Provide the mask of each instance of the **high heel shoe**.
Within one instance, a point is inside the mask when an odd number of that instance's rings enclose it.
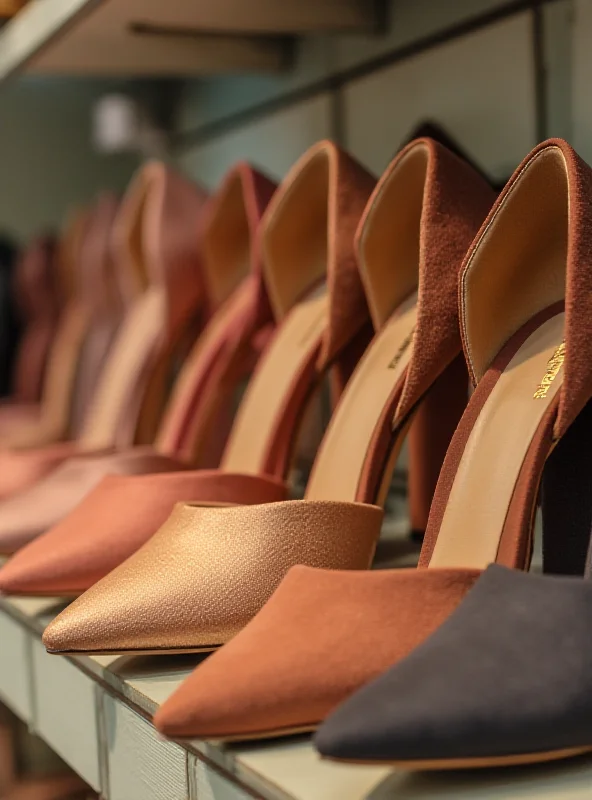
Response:
[[[266,225],[261,240],[268,259],[267,283],[280,326],[261,360],[241,406],[219,469],[161,475],[107,478],[62,522],[16,556],[0,573],[0,589],[5,592],[79,594],[132,554],[169,514],[176,501],[189,497],[215,503],[258,503],[287,497],[286,476],[298,425],[309,398],[327,371],[337,369],[343,382],[355,353],[368,338],[368,312],[353,256],[353,232],[375,181],[355,162],[329,143],[321,143],[305,156],[282,191],[271,212],[274,226]],[[230,177],[220,195],[219,214],[214,214],[206,237],[211,290],[219,296],[234,274],[252,262],[254,274],[243,283],[232,303],[243,322],[232,330],[228,343],[234,348],[243,325],[257,325],[268,319],[270,303],[262,281],[260,238],[240,224],[232,237],[237,211],[237,190],[242,184],[244,212],[236,219],[258,219],[264,208],[259,178],[242,166]],[[164,437],[171,443],[193,430],[197,419],[205,430],[217,397],[206,385],[205,402],[196,406],[183,402],[187,388],[181,379],[178,394],[185,407],[184,415],[172,414],[173,424],[165,426]],[[211,379],[220,379],[219,366],[239,364],[241,352],[226,345],[212,362]],[[284,240],[289,244],[288,257],[283,249]],[[121,513],[128,508],[136,509],[133,514]]]
[[[120,269],[128,279],[133,300],[117,335],[93,393],[92,404],[87,413],[83,430],[77,440],[59,441],[67,430],[80,350],[91,316],[88,301],[97,295],[91,288],[81,294],[81,289],[55,346],[56,352],[49,365],[40,421],[31,428],[20,429],[1,441],[5,448],[0,453],[0,497],[6,497],[26,488],[64,460],[78,453],[106,450],[130,443],[146,405],[158,395],[158,387],[165,385],[167,374],[160,367],[171,359],[174,349],[203,299],[199,266],[199,251],[195,231],[204,201],[204,195],[182,178],[156,162],[146,166],[137,176],[121,205],[115,224]],[[96,278],[95,269],[80,277],[91,285]],[[71,267],[72,256],[66,251],[65,268]],[[104,267],[106,259],[98,257],[95,262]]]
[[[449,448],[435,496],[418,570],[351,575],[319,570],[293,570],[249,630],[197,672],[192,688],[200,701],[194,703],[192,733],[207,735],[209,727],[229,735],[252,731],[252,723],[235,719],[219,721],[201,689],[212,694],[212,671],[217,669],[216,680],[233,680],[236,653],[240,651],[242,686],[231,694],[235,708],[248,689],[265,707],[257,722],[267,731],[266,718],[285,725],[307,716],[311,727],[356,689],[411,651],[446,619],[491,560],[518,568],[528,564],[534,508],[541,470],[556,437],[560,437],[584,397],[574,398],[568,403],[561,365],[564,331],[565,262],[568,236],[564,154],[569,158],[569,148],[551,145],[538,149],[510,183],[469,252],[461,280],[461,328],[469,369],[477,386]],[[259,657],[269,637],[276,635],[280,621],[296,637],[266,660]],[[297,635],[310,603],[322,609],[304,641]],[[262,689],[270,669],[282,683],[264,702]],[[161,710],[171,732],[180,715],[178,699],[171,710]],[[493,315],[500,306],[506,310],[501,320]],[[501,450],[500,441],[512,443]],[[512,439],[505,438],[511,424]]]
[[[499,565],[489,565],[458,608],[430,637],[399,663],[351,697],[330,716],[317,733],[316,744],[325,756],[340,760],[391,763],[405,769],[453,769],[519,765],[554,760],[592,751],[592,653],[589,630],[592,601],[590,542],[592,504],[589,499],[592,482],[592,400],[588,402],[556,444],[544,468],[542,484],[544,575],[509,569]],[[574,294],[566,304],[580,322]],[[568,371],[571,351],[568,347],[563,368]],[[569,196],[579,205],[571,187]],[[571,169],[570,181],[578,178]]]
[[[565,143],[551,142],[537,148],[509,183],[468,252],[460,281],[460,325],[468,367],[476,388],[450,444],[434,498],[418,569],[351,573],[298,567],[292,570],[260,613],[232,642],[202,664],[155,716],[157,727],[168,735],[225,738],[259,736],[317,725],[340,702],[418,646],[452,612],[491,561],[523,569],[529,562],[535,502],[542,468],[552,448],[588,399],[587,361],[578,359],[575,371],[563,370],[563,351],[573,352],[574,339],[586,349],[573,311],[588,300],[589,271],[584,269],[587,228],[583,216],[589,205],[589,172]],[[564,311],[566,259],[568,263],[567,318]],[[440,319],[431,308],[431,321]]]
[[[464,252],[491,202],[491,192],[469,168],[431,141],[423,139],[406,148],[389,169],[369,201],[358,237],[361,277],[377,333],[347,385],[317,455],[304,500],[271,503],[256,506],[210,509],[193,505],[178,505],[169,520],[138,552],[82,596],[48,626],[43,639],[49,652],[176,652],[210,650],[231,638],[255,615],[291,566],[300,563],[346,569],[366,569],[371,563],[383,516],[381,507],[398,452],[414,412],[439,376],[457,381],[460,346],[456,298],[457,272]],[[304,263],[321,267],[320,256],[328,255],[329,326],[321,354],[346,336],[355,318],[345,307],[363,300],[352,294],[359,276],[352,247],[346,263],[335,262],[332,255],[348,245],[343,230],[334,230],[327,251],[324,241],[315,259],[296,259],[292,244],[303,239],[298,223],[304,213],[318,224],[318,210],[296,193],[299,183],[310,174],[306,164],[288,176],[281,193],[268,212],[264,244],[265,266],[275,308],[282,310],[299,289],[295,282]],[[335,182],[331,177],[335,155],[320,162],[324,167],[312,186],[329,186],[334,198]],[[442,408],[441,424],[453,430],[462,408]],[[462,407],[466,401],[467,381],[460,373]],[[438,311],[436,326],[427,310],[433,302]]]
[[[88,455],[69,460],[26,491],[0,504],[0,552],[14,553],[64,518],[107,475],[133,475],[182,470],[191,464],[200,464],[216,458],[226,432],[225,421],[220,415],[230,404],[235,389],[252,368],[264,340],[269,337],[273,326],[270,306],[264,292],[258,263],[250,272],[250,252],[262,214],[274,189],[274,184],[245,164],[240,164],[230,172],[208,209],[202,237],[205,251],[202,266],[205,289],[213,314],[179,374],[153,447],[126,447],[98,456]],[[4,587],[44,594],[48,588],[44,583],[51,578],[51,565],[64,546],[50,536],[18,557],[3,574]]]
[[[521,507],[508,514],[511,535],[502,536],[495,564],[488,566],[455,612],[417,648],[336,710],[318,732],[316,744],[324,755],[336,759],[392,763],[407,769],[472,768],[526,764],[568,757],[592,750],[592,654],[588,624],[592,608],[590,557],[592,461],[592,386],[587,328],[592,282],[587,246],[592,228],[592,169],[562,140],[551,140],[538,146],[515,173],[486,222],[487,231],[474,246],[465,272],[466,346],[468,357],[478,358],[494,344],[493,311],[505,302],[513,311],[512,327],[519,327],[537,308],[565,298],[565,311],[538,329],[561,322],[550,358],[535,371],[530,384],[507,398],[508,410],[523,404],[540,420],[514,489]],[[491,307],[489,328],[475,329],[474,317],[483,308],[479,295],[471,297],[471,290],[491,279],[487,274],[494,266],[488,259],[505,240],[513,243],[506,251],[507,277]],[[528,568],[533,491],[542,479],[543,576],[507,567]],[[504,468],[508,452],[516,456],[518,426],[512,425],[490,459],[496,474]],[[483,524],[474,527],[472,552],[490,545],[482,538]],[[489,486],[480,503],[495,497]],[[519,239],[507,238],[515,224]]]

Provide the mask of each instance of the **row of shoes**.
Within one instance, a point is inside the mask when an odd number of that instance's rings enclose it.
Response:
[[[406,145],[376,183],[360,164],[329,141],[313,146],[277,187],[247,164],[236,165],[211,199],[161,164],[145,166],[122,200],[113,224],[118,264],[142,286],[118,329],[79,440],[42,447],[6,447],[0,454],[0,552],[10,557],[0,572],[0,590],[6,594],[76,596],[45,630],[43,640],[50,654],[209,654],[155,714],[155,726],[168,737],[236,740],[316,730],[315,745],[328,758],[425,768],[493,765],[559,758],[592,749],[592,648],[587,624],[592,605],[592,584],[584,579],[591,518],[589,454],[592,383],[592,171],[564,140],[547,140],[529,153],[498,197],[471,166],[426,137]],[[411,527],[425,533],[418,569],[370,570],[384,517],[383,506],[401,444],[408,436]],[[329,375],[334,409],[301,500],[290,500],[286,476],[307,400]],[[173,343],[201,304],[203,328],[181,370],[153,444],[135,446],[139,423],[153,420]],[[257,362],[216,468],[195,469],[207,440],[221,432],[220,413],[253,363]],[[534,517],[540,495],[543,509],[544,575],[530,573]],[[24,480],[17,493],[1,485],[10,471]]]

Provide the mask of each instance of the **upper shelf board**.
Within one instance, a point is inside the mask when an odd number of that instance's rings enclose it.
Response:
[[[63,75],[186,76],[231,70],[278,71],[287,66],[290,50],[290,35],[318,31],[372,31],[377,27],[377,4],[366,0],[165,0],[31,0],[0,32],[0,81],[17,71]]]

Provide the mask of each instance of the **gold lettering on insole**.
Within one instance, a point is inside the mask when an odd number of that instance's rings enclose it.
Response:
[[[550,387],[564,362],[565,356],[565,342],[562,342],[553,354],[547,363],[546,372],[533,396],[534,399],[542,399],[546,397]]]
[[[389,369],[395,369],[398,363],[401,359],[406,350],[412,342],[415,330],[415,325],[409,333],[405,338],[399,347],[395,355],[389,363],[388,366]]]

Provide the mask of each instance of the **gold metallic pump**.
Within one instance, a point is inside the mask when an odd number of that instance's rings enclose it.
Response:
[[[44,644],[52,653],[151,653],[209,651],[230,639],[256,614],[293,564],[338,569],[365,569],[370,566],[383,517],[382,505],[401,443],[420,404],[435,391],[441,399],[439,425],[441,438],[450,439],[467,399],[467,378],[462,362],[457,305],[457,273],[466,250],[493,200],[491,191],[469,167],[436,143],[423,139],[410,144],[389,167],[367,205],[357,236],[359,271],[377,333],[349,381],[317,455],[304,500],[218,508],[179,503],[166,523],[138,552],[84,594],[50,624],[44,634]],[[268,212],[263,249],[265,271],[275,312],[281,315],[302,289],[303,261],[297,257],[300,236],[298,217],[318,212],[313,203],[295,202],[298,184],[304,179],[313,195],[332,187],[333,157],[322,159],[313,172],[307,164],[290,174]],[[355,291],[358,271],[353,263],[336,270],[332,256],[342,242],[330,238],[327,249],[317,248],[318,262],[307,262],[321,276],[328,258],[327,296],[330,325],[321,353],[327,358],[352,325],[352,301],[359,307]]]

